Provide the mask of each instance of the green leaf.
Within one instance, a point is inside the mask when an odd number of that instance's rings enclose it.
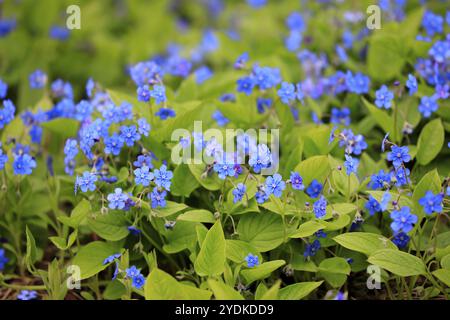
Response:
[[[381,235],[372,233],[356,232],[352,232],[339,235],[332,239],[342,246],[353,251],[361,252],[369,256],[378,250],[385,249],[397,249],[397,247],[388,239]]]
[[[64,138],[74,137],[77,135],[79,124],[79,122],[73,119],[63,118],[57,118],[40,124],[42,127],[47,129],[53,133],[58,135]]]
[[[369,262],[382,268],[397,275],[404,277],[416,275],[422,275],[426,274],[426,267],[423,261],[417,257],[412,255],[408,253],[397,250],[389,249],[383,249],[375,252],[369,256],[368,261]]]
[[[217,300],[244,300],[244,298],[235,290],[229,286],[222,282],[211,279],[208,279],[208,284]]]
[[[389,34],[385,33],[381,35],[374,33],[369,41],[369,45],[367,61],[368,71],[371,78],[380,82],[384,82],[400,75],[402,69],[405,62],[405,51],[404,40],[399,36],[395,34]]]
[[[432,274],[447,286],[450,287],[450,270],[448,269],[439,269],[434,271],[433,270]]]
[[[49,238],[55,245],[58,249],[62,250],[66,250],[71,247],[76,240],[78,234],[78,230],[76,228],[69,236],[69,237],[67,242],[65,238],[55,236],[53,237],[49,237]]]
[[[203,276],[216,276],[221,274],[224,272],[224,268],[226,257],[226,245],[224,236],[222,228],[220,221],[217,221],[211,228],[208,232],[202,244],[200,251],[194,264],[194,268],[198,275]]]
[[[197,239],[196,227],[197,223],[184,221],[178,221],[175,226],[172,230],[165,230],[164,235],[167,240],[167,244],[163,246],[164,251],[168,253],[176,253],[191,247],[194,246]]]
[[[384,110],[378,108],[369,102],[364,98],[362,98],[363,102],[367,108],[372,117],[373,117],[379,126],[383,129],[385,133],[390,132],[393,130],[394,124],[393,120],[386,111],[382,111]]]
[[[441,260],[440,263],[443,269],[447,269],[450,270],[450,254],[445,255]]]
[[[189,164],[188,166],[192,174],[199,183],[205,188],[212,191],[215,191],[220,189],[223,183],[223,180],[220,180],[216,174],[211,175],[207,175],[205,174],[205,170],[206,166],[203,164]]]
[[[237,231],[241,240],[246,241],[255,247],[260,252],[265,252],[273,249],[277,247],[283,242],[284,234],[284,227],[280,215],[269,213],[251,213],[249,214],[245,214],[240,220],[237,229]]]
[[[170,216],[188,208],[188,206],[183,203],[179,203],[171,201],[167,201],[166,207],[163,208],[153,209],[153,211],[156,216],[161,218]]]
[[[81,248],[73,259],[72,264],[78,266],[80,269],[80,279],[86,279],[96,274],[105,269],[108,265],[104,265],[103,263],[106,258],[114,254],[120,253],[120,248],[117,243],[112,243],[97,241],[89,243]]]
[[[247,242],[239,240],[231,240],[227,239],[226,242],[226,257],[230,260],[236,263],[240,263],[244,262],[246,256],[250,253],[260,256],[257,250],[254,246]]]
[[[37,251],[35,239],[27,225],[26,227],[26,240],[27,238],[26,247],[26,263],[29,270],[32,270],[32,267],[37,260]]]
[[[207,223],[215,223],[216,219],[215,219],[213,214],[210,211],[202,209],[198,209],[200,210],[194,210],[188,211],[179,215],[176,220]]]
[[[188,166],[188,165],[184,164],[180,164],[174,169],[173,176],[171,188],[171,192],[173,195],[180,196],[189,197],[192,192],[200,186],[200,183],[196,180]]]
[[[283,288],[279,291],[279,299],[282,300],[299,300],[305,297],[321,285],[323,281],[318,281],[320,282],[303,282],[290,285]]]
[[[420,133],[417,146],[417,152],[416,157],[419,164],[425,165],[431,162],[438,155],[444,144],[444,138],[445,134],[443,126],[441,120],[438,118],[427,123]]]
[[[313,179],[317,179],[319,182],[325,180],[326,176],[330,173],[330,167],[329,162],[327,156],[313,156],[301,162],[294,170],[302,176],[304,184],[306,185],[310,184]]]
[[[320,230],[324,229],[324,225],[322,223],[312,220],[304,223],[300,225],[298,229],[292,234],[288,237],[293,238],[301,238],[308,237],[312,235],[316,232]]]
[[[106,240],[113,241],[117,241],[122,239],[126,237],[129,233],[128,228],[127,229],[128,223],[123,212],[111,211],[103,215],[99,215],[95,218],[88,218],[89,225],[93,231],[97,234],[102,238]]]
[[[413,193],[412,198],[415,209],[414,211],[422,218],[425,214],[423,208],[418,202],[424,196],[427,191],[431,191],[435,194],[439,193],[441,188],[441,181],[438,173],[436,169],[435,169],[425,174],[416,186]]]
[[[273,260],[275,261],[271,261],[263,263],[253,268],[245,269],[240,272],[240,273],[244,280],[247,285],[248,285],[257,280],[260,280],[266,278],[271,275],[271,273],[285,264],[285,260]]]
[[[146,300],[208,300],[211,296],[212,293],[206,290],[201,289],[194,286],[180,283],[177,280],[167,273],[155,267],[150,273],[146,280],[144,288],[144,295]]]
[[[342,274],[349,275],[351,270],[350,266],[347,261],[346,259],[339,257],[331,257],[333,258],[323,259],[319,265],[319,270],[322,271],[326,272]]]
[[[157,268],[152,270],[146,280],[144,287],[144,294],[146,300],[182,300],[187,298],[185,294],[181,289],[180,291],[180,286],[177,280],[167,273]]]
[[[86,217],[91,211],[91,206],[89,201],[85,199],[83,199],[72,211],[70,217],[62,216],[58,217],[58,221],[59,220],[64,224],[76,229],[79,225]]]
[[[264,292],[264,294],[257,300],[277,300],[279,295],[279,290],[281,282],[280,280],[279,280],[275,282],[272,287]]]

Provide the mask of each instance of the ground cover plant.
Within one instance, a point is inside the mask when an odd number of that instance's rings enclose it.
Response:
[[[270,0],[150,1],[90,1],[0,1],[0,299],[40,299],[278,299],[283,300],[314,299],[448,299],[450,280],[450,101],[450,12],[446,1],[274,1]]]

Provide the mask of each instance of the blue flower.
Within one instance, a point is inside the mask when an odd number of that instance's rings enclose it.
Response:
[[[151,127],[150,125],[145,118],[142,118],[138,119],[138,132],[143,135],[148,137]]]
[[[113,209],[117,209],[121,210],[125,208],[126,202],[129,198],[129,197],[125,192],[124,194],[121,188],[115,188],[115,189],[114,193],[108,194],[107,199],[109,202],[109,208]]]
[[[154,85],[153,88],[150,93],[150,96],[155,99],[156,103],[158,104],[162,103],[166,101],[165,88],[163,85]]]
[[[339,138],[340,138],[339,145],[341,147],[345,146],[345,151],[347,154],[351,154],[360,155],[364,149],[366,149],[368,146],[363,136],[359,134],[355,136],[351,129],[345,129],[340,133]]]
[[[406,233],[407,233],[413,229],[413,225],[418,222],[418,217],[415,215],[410,213],[410,208],[405,206],[400,209],[401,210],[393,211],[390,216],[393,221],[391,225],[392,230],[396,233],[402,231]]]
[[[132,125],[133,126],[121,126],[120,131],[120,136],[124,141],[126,145],[130,147],[134,145],[134,142],[140,140],[141,136],[140,135],[137,131],[136,126]]]
[[[33,89],[40,89],[44,87],[46,85],[47,81],[47,76],[43,71],[38,69],[29,75],[29,79],[30,87]]]
[[[378,108],[383,108],[387,109],[391,108],[391,102],[394,98],[394,94],[389,90],[388,90],[387,86],[383,85],[382,85],[380,89],[375,92],[376,98],[375,103]]]
[[[0,130],[14,119],[15,107],[12,101],[8,99],[3,101],[3,109],[0,109]]]
[[[136,289],[140,289],[144,286],[145,282],[145,277],[141,274],[139,274],[139,275],[132,278],[132,286],[136,288]]]
[[[282,193],[282,192],[285,188],[285,183],[282,179],[282,176],[279,174],[275,174],[272,176],[267,177],[265,184],[266,188],[267,189],[265,189],[268,194],[268,195],[273,194],[277,197],[281,197]]]
[[[268,98],[263,98],[259,97],[258,99],[257,97],[257,107],[258,113],[264,113],[266,109],[269,109],[272,105],[272,99]]]
[[[281,82],[281,77],[279,68],[262,67],[255,65],[253,68],[253,72],[254,80],[257,86],[262,90],[270,89],[270,88],[274,87]]]
[[[98,178],[96,174],[91,172],[85,171],[82,176],[77,176],[76,179],[75,186],[76,190],[79,187],[83,193],[89,191],[87,190],[94,191],[96,188],[95,182],[96,182]]]
[[[253,89],[256,84],[253,77],[246,76],[248,77],[244,77],[237,80],[237,91],[240,92],[247,94],[245,95],[249,95],[252,93]]]
[[[322,191],[323,185],[320,183],[315,179],[310,183],[310,184],[306,190],[307,195],[312,198],[317,198],[320,194]]]
[[[391,198],[391,194],[387,191],[385,191],[382,197],[380,204],[381,211],[386,211],[390,200]]]
[[[7,83],[3,82],[0,78],[0,99],[4,99],[6,97],[7,93],[8,87]]]
[[[8,160],[8,158],[7,154],[2,153],[4,152],[3,149],[0,148],[0,170],[3,170]],[[0,142],[0,146],[1,148],[1,144]]]
[[[136,167],[141,167],[146,166],[150,168],[151,169],[153,168],[152,159],[153,158],[149,155],[140,155],[136,158],[138,159],[132,163]]]
[[[296,98],[295,92],[295,88],[294,84],[286,82],[284,82],[281,84],[281,88],[277,91],[277,93],[281,100],[284,104],[288,104]]]
[[[5,266],[7,262],[8,264],[9,259],[10,258],[6,257],[5,250],[1,248],[0,249],[0,271],[4,271],[3,270]]]
[[[256,150],[250,150],[250,155],[248,163],[253,169],[255,173],[260,173],[262,168],[263,169],[268,168],[271,164],[272,160],[272,156],[270,151],[266,144],[258,144]]]
[[[95,81],[91,78],[89,78],[86,83],[86,84],[85,88],[87,97],[91,98],[94,90],[95,88]]]
[[[37,167],[36,166],[36,161],[29,155],[25,153],[26,154],[21,154],[19,155],[15,154],[14,157],[13,167],[15,176],[16,175],[28,175],[32,173],[32,169]]]
[[[238,70],[241,69],[243,69],[245,67],[245,63],[249,60],[249,56],[248,52],[244,52],[244,53],[240,55],[237,59],[234,64],[234,68]]]
[[[17,299],[20,300],[24,300],[24,301],[37,299],[38,295],[36,291],[32,290],[21,290],[17,296]]]
[[[224,102],[236,102],[236,95],[233,93],[226,93],[222,94],[219,98],[219,101]]]
[[[310,244],[306,244],[306,247],[303,255],[304,255],[305,258],[311,257],[316,255],[317,251],[321,248],[321,246],[320,242],[316,239]]]
[[[194,72],[197,84],[201,84],[212,77],[213,75],[213,73],[211,69],[206,66],[201,66]]]
[[[129,72],[132,79],[135,82],[137,86],[141,86],[147,84],[151,84],[156,83],[161,71],[160,67],[156,63],[152,61],[147,61],[145,62],[140,62],[130,68]]]
[[[49,31],[49,36],[54,39],[62,41],[67,40],[70,35],[70,30],[65,27],[55,25],[51,27]]]
[[[141,274],[140,270],[137,267],[133,265],[125,270],[127,278],[133,278]]]
[[[361,73],[356,73],[354,76],[351,71],[348,71],[346,75],[345,82],[347,87],[350,92],[358,94],[362,94],[367,93],[369,92],[370,84],[370,79],[366,76]]]
[[[284,42],[285,46],[288,50],[293,52],[299,49],[300,49],[303,37],[301,33],[302,32],[296,31],[295,30],[290,32],[288,37],[285,38]]]
[[[341,109],[336,108],[332,108],[331,113],[330,122],[337,125],[341,124],[347,126],[349,126],[351,121],[350,116],[350,109],[346,107],[345,107]]]
[[[365,207],[369,212],[370,215],[373,215],[378,212],[382,212],[382,210],[380,204],[374,197],[370,195],[369,198],[370,199],[366,202]]]
[[[297,83],[299,84],[296,84],[296,96],[297,100],[301,102],[302,104],[303,102],[304,96],[305,96],[303,91],[301,83]]]
[[[142,85],[144,86],[139,86],[137,90],[138,100],[144,102],[148,102],[150,99],[151,98],[149,86],[147,85]]]
[[[304,31],[305,27],[305,23],[304,20],[302,16],[299,12],[293,12],[286,18],[285,22],[286,26],[291,30],[295,30],[300,32]]]
[[[406,83],[406,86],[409,90],[409,95],[412,95],[417,92],[418,88],[418,86],[417,79],[411,74],[409,74],[408,77],[408,79]]]
[[[393,243],[400,249],[404,248],[408,245],[410,238],[405,232],[400,232],[395,234],[392,240]]]
[[[418,108],[420,113],[426,118],[429,118],[433,112],[436,112],[439,108],[436,97],[432,96],[432,97],[423,96],[421,99],[420,103]]]
[[[299,173],[295,172],[291,172],[290,179],[291,184],[293,189],[298,190],[304,190],[305,187],[303,183],[303,180]]]
[[[165,120],[170,117],[175,117],[176,114],[175,111],[169,108],[160,108],[155,114],[155,115],[160,117],[161,120]]]
[[[265,190],[265,186],[264,185],[260,185],[258,188],[258,190],[255,195],[256,200],[258,204],[261,204],[268,200],[269,196]]]
[[[130,233],[135,236],[139,235],[139,233],[140,235],[142,231],[135,226],[128,226],[127,228]]]
[[[248,4],[254,8],[259,8],[265,5],[266,5],[267,0],[246,0]]]
[[[409,148],[406,146],[395,146],[395,145],[391,147],[391,151],[387,155],[387,160],[392,162],[395,168],[401,167],[403,163],[407,163],[411,160],[411,156],[409,154]]]
[[[236,164],[234,160],[233,155],[224,153],[226,154],[219,156],[215,163],[213,167],[214,171],[217,172],[220,179],[224,179],[228,176],[232,177],[236,174],[235,168],[235,164]]]
[[[435,196],[431,191],[427,191],[425,195],[418,201],[420,205],[424,208],[424,212],[427,214],[431,214],[435,212],[437,213],[441,213],[443,209],[443,203],[442,205],[443,198],[443,194],[439,193]]]
[[[167,194],[168,193],[164,190],[157,190],[159,189],[155,187],[149,196],[150,196],[151,202],[151,207],[154,208],[160,207],[164,207],[166,206],[166,202],[165,198]]]
[[[396,181],[395,185],[398,187],[408,184],[410,180],[409,178],[410,172],[410,170],[406,168],[405,170],[403,167],[399,167],[391,173],[393,177]]]
[[[356,174],[358,168],[359,162],[359,160],[348,155],[345,155],[346,160],[344,163],[344,167],[345,165],[347,175],[351,175],[349,174],[354,173]]]
[[[371,181],[369,185],[373,190],[380,189],[384,189],[382,188],[388,187],[391,181],[391,175],[382,170],[380,170],[377,174],[373,174],[371,177]]]
[[[316,218],[321,219],[319,218],[323,218],[326,214],[326,210],[327,202],[324,196],[321,196],[319,200],[316,201],[313,205],[313,210],[315,214]]]
[[[120,258],[122,254],[118,253],[116,254],[111,255],[104,259],[103,264],[104,265],[114,262],[115,260]]]
[[[232,193],[234,197],[233,199],[233,203],[237,203],[237,202],[241,201],[246,192],[246,188],[247,189],[245,185],[241,183],[240,183],[236,186],[237,187],[233,189]]]
[[[325,238],[327,237],[327,233],[326,233],[322,230],[320,230],[314,233],[314,235],[318,238]]]
[[[119,155],[124,143],[124,140],[122,136],[117,134],[117,133],[112,134],[114,135],[105,138],[104,141],[105,147],[104,152],[107,154]]]
[[[247,267],[252,268],[259,265],[259,258],[258,256],[251,253],[249,253],[245,258],[246,264],[247,262]]]
[[[137,185],[149,186],[151,180],[153,180],[154,176],[149,170],[150,170],[150,168],[146,166],[142,166],[141,168],[134,169],[135,181]]]
[[[428,53],[435,61],[436,62],[442,64],[446,62],[449,58],[450,56],[450,41],[446,40],[447,41],[439,41],[435,42],[433,46],[430,49]]]
[[[162,165],[159,169],[155,169],[154,172],[154,180],[155,184],[159,187],[164,188],[170,192],[171,180],[173,176],[173,175],[172,171],[168,170],[167,169],[166,165]]]
[[[228,118],[227,118],[222,114],[220,110],[216,110],[212,115],[212,118],[216,121],[219,126],[224,126],[230,122]]]
[[[427,10],[424,14],[422,20],[422,26],[430,37],[437,33],[438,34],[443,32],[443,28],[444,20],[442,16],[434,14],[433,12]]]

